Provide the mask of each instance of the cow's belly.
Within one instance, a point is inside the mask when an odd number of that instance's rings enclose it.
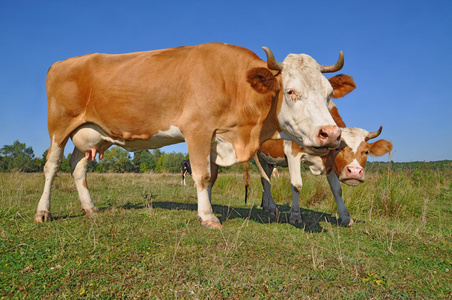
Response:
[[[160,131],[148,139],[138,139],[127,141],[123,145],[119,145],[129,151],[135,151],[141,149],[154,149],[169,145],[180,143],[186,141],[182,133],[178,127],[174,126],[170,126],[170,129],[164,131]]]
[[[262,152],[261,155],[267,163],[283,167],[288,167],[287,159],[284,157],[277,157],[275,158],[270,156],[264,155]]]
[[[320,156],[310,155],[306,153],[302,153],[301,156],[301,162],[309,167],[312,174],[317,176],[320,175],[325,174],[325,166],[321,157]]]
[[[128,140],[110,136],[98,126],[94,124],[85,124],[72,133],[71,138],[76,148],[81,151],[84,152],[95,149],[100,153],[102,153],[112,145],[117,145],[129,151],[134,151],[142,149],[151,149],[158,148],[169,145],[184,142],[185,140],[183,135],[178,127],[172,125],[167,131],[158,131],[158,133],[148,138]]]
[[[179,128],[175,126],[170,126],[169,130],[159,132],[149,138],[136,138],[132,140],[126,140],[111,136],[95,124],[85,124],[77,129],[71,134],[71,138],[76,148],[85,153],[94,149],[100,154],[103,154],[106,149],[113,145],[119,146],[129,151],[136,151],[142,149],[154,149],[173,144],[184,142],[185,138]],[[212,159],[218,166],[230,166],[239,162],[236,153],[232,144],[219,137],[213,137],[211,149]]]

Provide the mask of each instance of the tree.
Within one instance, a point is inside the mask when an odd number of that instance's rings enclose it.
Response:
[[[2,166],[4,171],[10,171],[14,170],[24,172],[35,172],[39,170],[43,166],[40,166],[40,160],[34,158],[34,153],[32,147],[26,147],[26,143],[21,143],[17,140],[11,145],[5,145],[0,149],[0,153],[3,157],[0,163]]]
[[[96,171],[103,172],[112,172],[119,173],[128,172],[132,172],[134,169],[133,163],[130,159],[130,154],[125,150],[119,147],[113,147],[104,152],[103,160],[102,160],[97,164]]]
[[[134,152],[134,156],[133,160],[135,172],[145,173],[150,171],[154,171],[157,163],[158,158],[162,155],[161,154],[160,149],[156,149],[152,151],[152,152],[148,150],[142,150]]]
[[[71,169],[69,161],[70,161],[71,155],[72,154],[69,154],[65,157],[63,157],[60,167],[60,170],[63,172],[67,173],[71,172]]]
[[[135,172],[139,172],[144,173],[148,172],[153,171],[157,172],[156,167],[157,169],[158,162],[160,158],[164,153],[159,149],[154,149],[150,151],[148,150],[142,150],[134,152],[134,156],[133,160],[134,168]],[[162,163],[163,161],[163,157],[159,165],[159,170],[161,170]]]
[[[159,173],[163,171],[163,163],[166,155],[164,152],[157,160],[155,170],[155,172]]]
[[[162,169],[169,172],[174,173],[182,172],[181,171],[181,163],[185,158],[185,157],[182,153],[178,153],[172,152],[167,154],[166,154],[162,163]]]

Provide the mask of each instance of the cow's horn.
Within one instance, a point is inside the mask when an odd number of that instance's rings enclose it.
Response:
[[[342,51],[340,51],[340,55],[338,61],[333,65],[320,65],[321,71],[323,73],[327,73],[336,72],[342,69],[342,68],[344,64],[344,55]]]
[[[279,71],[281,72],[283,68],[283,64],[279,62],[276,61],[274,56],[271,50],[267,47],[262,47],[265,52],[266,52],[267,58],[267,65],[270,70],[274,70]]]
[[[380,126],[379,130],[373,132],[369,132],[366,138],[366,141],[377,137],[381,134],[382,130],[382,128],[384,127]]]

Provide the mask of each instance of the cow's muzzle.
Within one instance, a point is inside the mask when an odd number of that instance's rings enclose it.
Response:
[[[344,168],[340,177],[340,181],[348,185],[353,186],[357,186],[361,184],[361,183],[365,181],[365,173],[364,168],[363,168],[359,166],[348,166]]]
[[[336,126],[332,126],[328,125],[329,126],[324,126],[319,129],[314,137],[315,137],[314,141],[319,146],[306,146],[304,147],[308,154],[317,155],[323,156],[327,154],[330,149],[335,149],[340,145],[341,139],[341,132],[340,128]]]
[[[334,149],[338,147],[341,141],[341,131],[339,127],[337,126],[333,126],[327,125],[329,126],[325,126],[321,127],[317,133],[316,137],[316,141],[320,146],[320,148],[329,148]]]

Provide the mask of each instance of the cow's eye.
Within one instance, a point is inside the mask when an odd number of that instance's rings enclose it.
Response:
[[[286,92],[288,96],[289,95],[291,98],[295,99],[297,96],[296,92],[292,89],[288,89]]]

